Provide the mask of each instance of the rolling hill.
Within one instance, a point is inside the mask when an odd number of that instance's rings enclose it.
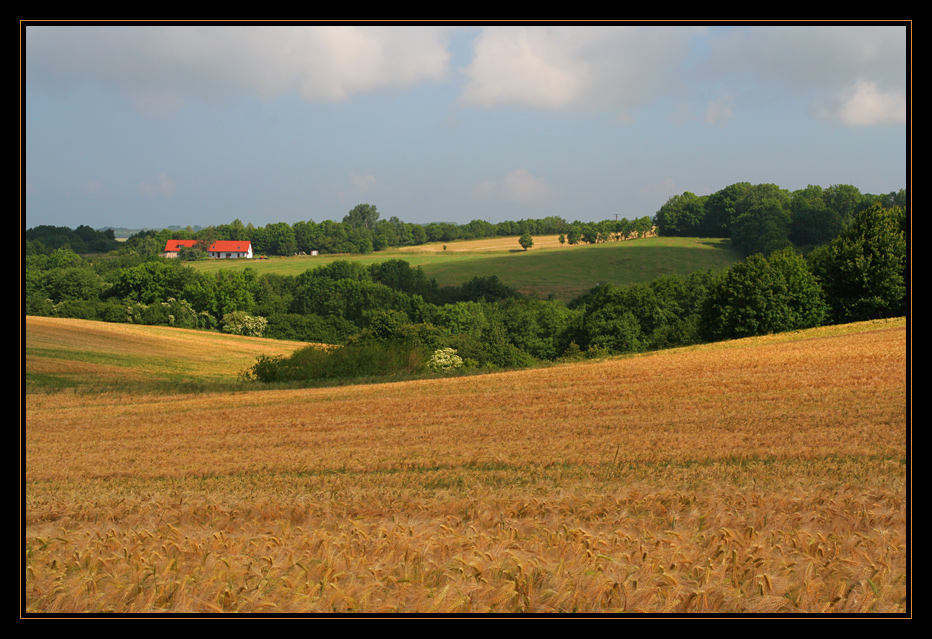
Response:
[[[904,319],[830,327],[654,353],[503,373],[334,388],[250,390],[223,386],[236,375],[217,351],[262,353],[273,345],[263,340],[167,329],[27,318],[26,373],[73,374],[69,388],[37,387],[25,397],[24,601],[27,612],[100,613],[553,613],[872,613],[898,615],[907,611],[907,332]],[[165,376],[178,374],[164,355],[182,351],[189,361],[182,375],[196,377],[200,365],[206,386],[198,394],[160,385]],[[128,374],[152,381],[151,387],[121,385]],[[115,377],[104,362],[124,369]]]

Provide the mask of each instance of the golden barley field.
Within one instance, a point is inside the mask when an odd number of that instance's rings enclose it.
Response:
[[[338,614],[442,613],[447,614],[745,614],[871,613],[880,616],[909,616],[907,411],[907,325],[902,319],[821,329],[627,357],[484,375],[314,389],[184,391],[129,386],[45,389],[24,393],[23,613]],[[27,375],[33,362],[28,351],[49,347],[37,328],[31,346],[27,321]],[[107,342],[113,358],[121,347],[116,337]]]

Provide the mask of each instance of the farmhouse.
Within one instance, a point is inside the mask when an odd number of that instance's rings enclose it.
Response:
[[[167,241],[163,254],[163,257],[175,258],[179,255],[181,248],[188,247],[193,247],[198,242],[195,240],[179,240],[171,239]]]
[[[219,259],[226,259],[249,258],[253,257],[252,249],[250,241],[233,241],[217,241],[208,247],[208,256]]]
[[[221,241],[215,242],[208,247],[208,256],[213,258],[222,259],[251,258],[253,257],[252,249],[250,241]],[[178,257],[181,249],[185,247],[192,247],[197,244],[197,240],[168,240],[164,249],[163,256],[168,257]]]

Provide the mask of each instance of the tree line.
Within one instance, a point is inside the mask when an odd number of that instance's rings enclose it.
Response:
[[[359,204],[347,213],[341,221],[299,221],[293,224],[277,222],[258,227],[235,220],[230,223],[194,229],[149,229],[133,234],[122,245],[115,240],[92,251],[77,233],[58,227],[37,227],[26,232],[26,239],[33,251],[46,252],[67,246],[77,253],[102,252],[120,248],[144,255],[156,255],[163,252],[167,241],[173,239],[198,241],[196,246],[181,251],[181,258],[187,260],[206,258],[207,246],[218,240],[251,241],[254,255],[287,256],[316,252],[323,254],[366,254],[391,248],[422,245],[428,243],[516,236],[560,235],[571,244],[642,237],[652,230],[651,218],[646,216],[630,221],[626,219],[597,222],[571,222],[556,216],[495,223],[476,219],[467,224],[443,223],[416,224],[404,222],[394,216],[383,220],[375,205]],[[83,235],[85,230],[113,237],[112,230],[101,232],[83,226],[78,228]]]
[[[756,253],[768,254],[781,248],[794,247],[805,254],[831,241],[853,222],[855,215],[877,203],[884,208],[907,207],[906,189],[881,195],[862,194],[856,186],[840,184],[824,188],[815,184],[792,192],[772,184],[757,184],[739,182],[706,196],[698,196],[688,191],[671,197],[655,214],[654,219],[659,235],[674,236],[730,238],[734,247],[746,257]]]
[[[53,251],[27,250],[24,287],[26,314],[207,329],[318,343],[341,344],[342,369],[324,356],[304,354],[301,365],[288,358],[258,363],[254,375],[267,381],[338,374],[383,374],[397,365],[407,370],[441,349],[453,349],[466,368],[508,368],[608,354],[635,352],[868,319],[906,315],[909,279],[907,256],[909,222],[906,208],[877,201],[853,213],[847,225],[832,239],[805,254],[790,245],[754,254],[724,270],[696,272],[688,277],[664,276],[650,283],[623,287],[599,285],[569,303],[520,295],[493,275],[474,278],[460,286],[440,286],[419,268],[397,259],[366,265],[344,259],[294,275],[262,274],[251,268],[202,273],[179,261],[125,249],[103,256],[82,256],[64,246]],[[388,368],[372,369],[380,361]]]
[[[81,225],[74,229],[50,225],[41,225],[27,230],[25,234],[26,243],[32,251],[41,251],[48,252],[63,248],[67,248],[78,254],[99,253],[105,253],[120,249],[121,243],[116,238],[113,229],[96,230],[86,225]]]

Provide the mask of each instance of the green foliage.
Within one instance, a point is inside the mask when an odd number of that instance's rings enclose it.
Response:
[[[513,288],[506,285],[495,275],[488,276],[476,276],[463,284],[455,291],[451,291],[447,301],[484,301],[489,302],[519,297],[518,292]]]
[[[136,266],[121,269],[112,288],[111,294],[125,300],[147,304],[165,300],[170,297],[182,297],[181,293],[186,285],[197,277],[194,271],[173,259],[151,259]]]
[[[25,234],[26,241],[31,243],[34,249],[40,252],[49,252],[57,249],[66,248],[77,253],[104,253],[118,249],[121,245],[115,238],[112,229],[98,231],[86,225],[81,225],[73,230],[67,227],[60,227],[41,225],[27,230]]]
[[[269,224],[259,231],[253,231],[252,238],[254,254],[282,255],[281,256],[296,254],[298,248],[295,231],[291,225],[283,222]]]
[[[250,239],[278,250],[364,251],[404,244],[498,235],[521,235],[521,245],[529,249],[536,233],[559,233],[564,241],[598,244],[641,236],[652,228],[650,218],[568,223],[560,218],[491,223],[408,225],[395,218],[380,221],[374,209],[355,208],[342,222],[278,223],[259,229],[241,223],[193,231],[141,233],[123,250],[103,258],[81,257],[66,245],[51,251],[38,240],[27,240],[23,289],[26,313],[199,328],[220,328],[226,332],[346,346],[329,352],[306,353],[299,379],[388,375],[426,369],[432,353],[453,348],[466,367],[507,368],[609,354],[641,351],[813,326],[827,319],[822,289],[828,292],[832,321],[847,321],[904,314],[907,302],[907,213],[896,203],[905,201],[905,191],[870,197],[842,184],[824,189],[812,186],[790,194],[774,185],[736,184],[704,198],[688,193],[670,199],[657,223],[669,233],[732,234],[733,245],[753,256],[717,276],[705,270],[686,277],[656,277],[658,260],[670,272],[685,273],[735,262],[727,240],[689,244],[684,240],[637,244],[619,261],[614,247],[485,258],[457,255],[455,260],[433,253],[440,265],[419,254],[410,259],[425,263],[432,276],[400,259],[369,263],[341,259],[299,274],[258,273],[255,266],[209,271],[147,254],[161,252],[167,237],[184,235],[187,239]],[[500,272],[523,287],[570,298],[597,279],[626,282],[626,287],[598,286],[570,303],[524,296],[492,274]],[[285,375],[296,363],[256,362],[262,376]],[[800,255],[784,249],[792,243],[805,243],[812,272]],[[443,275],[460,285],[439,287],[435,278]]]
[[[565,304],[559,301],[522,298],[500,302],[497,306],[497,314],[501,318],[508,341],[535,358],[543,360],[555,360],[566,348],[562,337],[575,313],[569,310]]]
[[[704,202],[705,216],[702,226],[704,236],[713,237],[731,237],[731,229],[733,221],[738,215],[742,200],[753,187],[750,182],[740,182],[728,186],[708,196]]]
[[[746,256],[758,253],[767,254],[791,246],[790,238],[791,218],[789,212],[778,197],[768,197],[757,200],[735,219],[732,224],[732,242],[736,249]]]
[[[530,232],[526,232],[520,236],[519,241],[520,246],[525,250],[527,250],[533,246],[534,242]]]
[[[207,260],[207,252],[203,246],[196,245],[191,247],[183,246],[179,250],[177,259],[184,261],[192,261]]]
[[[367,340],[329,349],[312,346],[299,350],[289,357],[276,357],[260,356],[245,376],[263,382],[303,382],[345,379],[372,378],[420,374],[426,371],[430,352],[423,348],[404,343]]]
[[[71,300],[97,300],[106,287],[104,280],[89,266],[70,266],[62,268],[45,271],[39,285],[43,294],[50,299],[56,302]]]
[[[704,339],[713,341],[774,333],[819,326],[825,317],[827,308],[822,288],[802,257],[790,248],[773,253],[768,259],[760,254],[755,254],[721,274],[711,283],[701,311],[700,332]]]
[[[901,207],[885,208],[878,202],[855,215],[851,226],[828,246],[813,252],[810,258],[813,270],[825,289],[830,306],[833,321],[840,323],[905,315],[907,308],[907,258],[906,213]]]
[[[310,314],[306,315],[294,313],[278,313],[269,316],[264,336],[269,338],[327,344],[342,344],[351,336],[359,332],[359,327],[351,322],[338,317],[323,317],[319,315]]]
[[[435,348],[444,342],[444,332],[441,328],[429,323],[418,323],[412,322],[407,315],[399,311],[385,309],[383,310],[374,310],[368,313],[368,327],[360,333],[359,339],[371,339],[385,341],[402,342],[430,348]]]
[[[619,288],[606,284],[595,287],[569,304],[569,308],[578,313],[567,322],[561,341],[564,349],[575,343],[582,353],[600,349],[608,353],[634,352],[687,345],[699,342],[698,325],[701,305],[713,276],[711,272],[698,272],[686,278],[671,276],[662,277],[648,283]]]
[[[655,222],[661,235],[668,236],[694,236],[699,235],[702,229],[705,216],[704,199],[688,191],[680,195],[674,195],[659,209],[655,217]]]
[[[380,214],[375,206],[370,204],[358,204],[344,216],[343,223],[358,228],[373,230],[376,226]]]

